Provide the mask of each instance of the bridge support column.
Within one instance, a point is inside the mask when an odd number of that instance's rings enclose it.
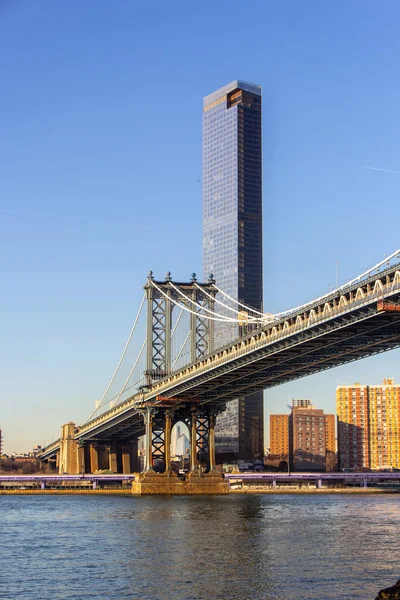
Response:
[[[363,482],[363,487],[366,489],[368,486],[368,482],[367,477],[364,477]]]
[[[273,477],[272,483],[272,487],[275,488],[276,488],[277,482],[278,481],[274,478]]]
[[[198,465],[197,454],[197,408],[191,409],[191,419],[190,442],[190,470],[191,474],[197,472]]]
[[[131,449],[130,445],[123,445],[122,448],[122,468],[123,474],[129,474],[132,472],[131,461]]]
[[[216,418],[215,414],[209,414],[209,430],[208,434],[209,438],[208,440],[209,452],[209,473],[214,472],[216,469],[215,446],[215,424]]]
[[[322,479],[320,478],[319,477],[316,483],[317,490],[318,489],[322,489]]]
[[[172,419],[172,415],[171,410],[167,409],[165,412],[165,418],[164,441],[164,449],[165,469],[165,473],[170,474],[171,450],[171,439]]]
[[[145,462],[144,471],[146,472],[153,471],[153,457],[152,453],[153,431],[152,425],[153,417],[152,411],[149,407],[145,413]]]
[[[90,472],[93,473],[97,472],[99,469],[99,455],[98,448],[95,444],[91,444],[89,452],[90,452]]]

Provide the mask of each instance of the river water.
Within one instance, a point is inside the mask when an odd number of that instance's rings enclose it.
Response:
[[[132,599],[153,600],[311,600],[374,599],[380,589],[393,584],[400,578],[400,496],[392,495],[236,495],[216,497],[45,496],[0,496],[0,599],[5,600],[113,600]]]

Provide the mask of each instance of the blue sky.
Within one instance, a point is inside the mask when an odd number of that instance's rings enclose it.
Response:
[[[6,452],[25,451],[58,436],[61,423],[85,419],[102,392],[120,354],[138,306],[149,268],[160,278],[169,269],[176,280],[187,280],[193,271],[201,274],[201,122],[203,96],[237,77],[263,85],[264,264],[264,308],[271,313],[296,305],[328,291],[335,282],[335,264],[339,260],[339,280],[341,284],[400,247],[399,224],[400,173],[366,170],[357,165],[400,171],[399,3],[392,1],[283,2],[181,1],[151,3],[62,0],[0,2],[0,185],[1,363],[0,418]],[[340,383],[378,383],[387,375],[400,381],[398,350],[267,391],[265,413],[282,411],[293,397],[310,397],[319,407],[335,412],[335,387]]]

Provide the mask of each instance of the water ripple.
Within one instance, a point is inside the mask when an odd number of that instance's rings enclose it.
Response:
[[[2,560],[0,574],[0,597],[4,600],[80,600],[88,598],[99,600],[294,600],[373,600],[379,589],[392,584],[399,578],[400,550],[397,540],[400,527],[400,504],[397,496],[346,496],[237,495],[225,497],[178,497],[62,496],[0,496],[0,537],[2,544]]]

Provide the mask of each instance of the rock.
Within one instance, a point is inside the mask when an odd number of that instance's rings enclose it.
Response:
[[[381,590],[375,600],[400,600],[400,580],[398,580],[396,584],[395,584],[391,587]]]

